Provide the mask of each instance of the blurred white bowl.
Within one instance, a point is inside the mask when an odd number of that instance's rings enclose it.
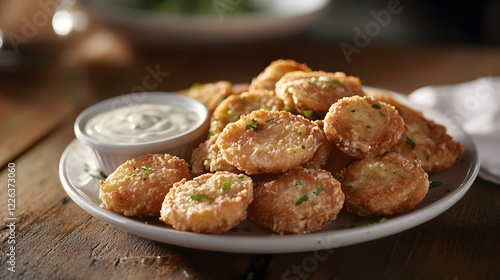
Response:
[[[92,149],[105,173],[110,174],[120,165],[126,161],[140,155],[151,153],[167,153],[184,159],[189,161],[191,156],[192,150],[207,138],[207,133],[209,124],[208,111],[206,107],[197,100],[177,94],[161,92],[146,92],[118,96],[99,102],[89,107],[80,113],[76,119],[74,125],[74,131],[77,139],[88,146]],[[185,109],[186,113],[196,113],[199,117],[194,126],[188,130],[175,135],[160,139],[147,142],[131,143],[115,142],[103,141],[90,135],[86,131],[86,126],[88,121],[97,114],[119,108],[138,104],[165,104],[179,108]]]
[[[315,21],[317,21],[331,0],[250,0],[251,4],[258,8],[255,12],[241,13],[226,13],[220,11],[214,15],[191,15],[149,10],[142,8],[133,8],[137,0],[83,0],[92,13],[96,17],[134,41],[144,44],[157,45],[161,44],[246,42],[261,39],[272,38],[289,35],[307,27]],[[242,0],[206,0],[212,3],[218,3],[224,7],[229,7],[224,5],[237,5]]]

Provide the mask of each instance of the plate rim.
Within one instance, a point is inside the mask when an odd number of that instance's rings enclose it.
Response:
[[[316,8],[305,12],[283,15],[272,12],[267,12],[232,14],[225,14],[221,17],[217,16],[213,17],[200,15],[189,15],[169,14],[164,12],[142,11],[124,8],[117,10],[113,9],[97,0],[85,0],[84,4],[92,11],[95,18],[105,23],[133,41],[140,44],[179,45],[198,43],[202,42],[208,45],[232,42],[232,43],[253,41],[285,36],[295,33],[309,26],[325,15],[332,0],[319,0]],[[158,36],[158,34],[170,34],[167,36]],[[105,8],[98,10],[99,6]],[[149,32],[144,32],[145,28]],[[242,32],[246,36],[241,36]],[[110,8],[113,12],[109,12]]]
[[[203,234],[183,231],[151,225],[141,221],[112,212],[97,205],[79,190],[72,185],[65,170],[65,162],[75,145],[85,145],[77,139],[73,139],[64,150],[61,156],[58,169],[61,183],[65,191],[78,206],[93,216],[104,222],[119,228],[135,235],[159,242],[188,248],[231,253],[286,253],[312,251],[336,248],[366,242],[396,234],[420,225],[440,215],[457,203],[470,188],[478,175],[480,164],[479,158],[475,144],[471,137],[461,129],[456,127],[466,138],[468,143],[472,150],[467,151],[472,157],[464,179],[456,189],[440,199],[419,209],[390,218],[383,222],[350,229],[333,230],[299,235],[237,236]],[[370,87],[363,87],[368,89],[381,90],[400,97],[406,98],[398,93],[388,90]]]

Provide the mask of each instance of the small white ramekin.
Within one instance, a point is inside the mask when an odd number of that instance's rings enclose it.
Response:
[[[200,102],[194,99],[173,93],[163,92],[144,92],[117,96],[97,103],[89,107],[80,113],[77,117],[74,124],[74,131],[78,140],[92,148],[103,171],[108,175],[115,171],[117,167],[133,157],[149,153],[167,153],[184,159],[189,162],[191,156],[192,150],[207,138],[207,134],[209,123],[209,113],[206,107]],[[168,138],[142,143],[111,143],[103,142],[89,136],[85,131],[85,126],[89,119],[97,114],[119,107],[136,104],[147,104],[145,103],[161,104],[165,104],[186,109],[186,112],[196,112],[199,116],[199,120],[192,128],[184,132]]]

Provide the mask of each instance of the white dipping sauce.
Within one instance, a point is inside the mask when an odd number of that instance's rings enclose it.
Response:
[[[90,118],[85,125],[85,132],[91,137],[97,140],[108,143],[145,143],[172,137],[182,133],[194,127],[199,120],[198,114],[185,108],[180,108],[165,104],[139,104],[120,107],[104,112],[100,113]]]

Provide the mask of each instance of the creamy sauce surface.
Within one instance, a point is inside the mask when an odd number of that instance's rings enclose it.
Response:
[[[91,137],[97,140],[108,143],[145,143],[172,137],[182,133],[190,129],[195,126],[199,119],[198,114],[185,108],[180,108],[165,104],[139,104],[122,107],[119,107],[112,110],[100,113],[89,119],[85,126],[85,132]]]

